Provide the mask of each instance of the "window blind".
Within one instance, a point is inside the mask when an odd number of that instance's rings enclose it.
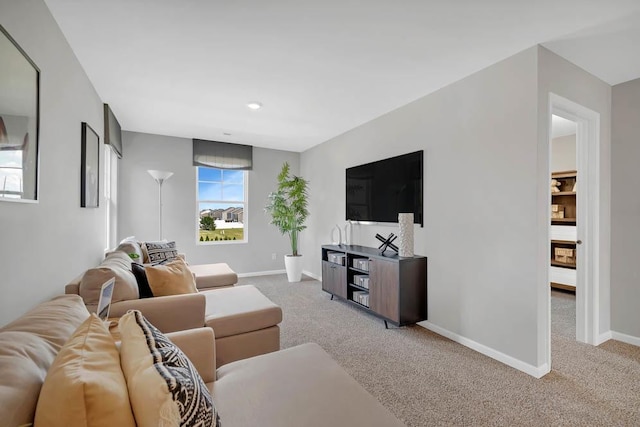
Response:
[[[122,137],[120,125],[108,104],[104,104],[104,140],[105,144],[110,145],[120,159],[123,154],[122,143]]]
[[[252,170],[252,146],[197,139],[193,139],[193,166],[199,166],[212,167],[221,169],[248,170]]]

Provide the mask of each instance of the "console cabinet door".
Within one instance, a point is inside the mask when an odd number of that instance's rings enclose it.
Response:
[[[322,289],[345,299],[347,298],[347,274],[346,267],[335,264],[327,261],[323,261],[322,272]]]
[[[370,308],[375,312],[395,322],[399,322],[399,263],[376,258],[370,260],[369,264],[370,296]]]

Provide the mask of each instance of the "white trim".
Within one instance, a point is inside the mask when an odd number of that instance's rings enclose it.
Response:
[[[10,198],[0,197],[0,201],[4,202],[19,203],[34,204],[38,204],[40,200],[26,199],[14,199]]]
[[[303,270],[303,274],[321,282],[322,281],[322,277],[321,275],[317,275],[309,271],[305,270]]]
[[[636,346],[640,346],[640,337],[637,337],[617,332],[613,331],[611,331],[611,335],[612,339]]]
[[[284,269],[282,270],[261,271],[257,272],[239,273],[238,276],[239,278],[248,277],[264,276],[271,275],[285,274],[286,272]]]
[[[238,276],[239,278],[273,275],[286,274],[286,270],[282,269],[282,270],[261,271],[259,272],[239,273]],[[314,274],[307,270],[303,270],[302,274],[310,277],[316,280],[320,281],[322,280],[321,276]]]
[[[603,343],[612,339],[612,333],[611,331],[607,331],[607,332],[600,334],[596,343],[597,346]]]
[[[428,321],[424,321],[417,324],[462,345],[478,352],[518,370],[530,375],[538,379],[550,372],[549,365],[546,363],[538,367],[532,365],[472,340],[438,326]]]

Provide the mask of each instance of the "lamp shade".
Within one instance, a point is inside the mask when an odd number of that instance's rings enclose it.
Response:
[[[173,175],[173,172],[157,170],[147,170],[148,173],[158,182],[164,181],[165,180],[169,178]]]

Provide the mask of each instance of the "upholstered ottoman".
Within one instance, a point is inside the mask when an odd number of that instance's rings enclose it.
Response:
[[[238,277],[236,273],[225,263],[216,263],[214,264],[189,265],[189,268],[196,278],[196,287],[200,290],[205,290],[228,286],[232,286],[237,283]]]
[[[216,363],[218,367],[227,363],[279,350],[280,346],[280,333],[278,324],[282,321],[282,310],[252,285],[243,285],[200,292],[206,297],[205,325],[212,328],[215,334],[216,350]]]

